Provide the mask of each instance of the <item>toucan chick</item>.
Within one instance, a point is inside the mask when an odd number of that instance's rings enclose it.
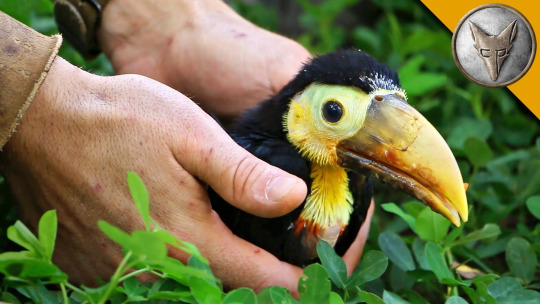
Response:
[[[398,188],[422,201],[458,226],[468,218],[467,201],[462,177],[453,154],[440,134],[421,114],[408,104],[406,94],[400,85],[397,73],[364,52],[357,50],[342,50],[317,57],[306,63],[296,76],[278,93],[241,115],[228,130],[232,138],[241,146],[259,158],[303,179],[308,186],[308,194],[304,202],[291,213],[275,218],[260,218],[233,207],[211,190],[212,206],[233,233],[270,252],[283,261],[303,266],[317,259],[316,245],[319,240],[325,240],[333,246],[338,254],[343,255],[355,238],[364,219],[373,194],[373,177]]]

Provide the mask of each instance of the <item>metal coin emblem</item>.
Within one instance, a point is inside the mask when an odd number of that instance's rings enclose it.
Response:
[[[509,85],[519,80],[529,69],[533,62],[536,50],[536,39],[532,27],[526,18],[519,12],[513,8],[502,4],[486,4],[473,9],[462,18],[454,32],[452,43],[452,48],[454,60],[460,71],[469,79],[477,84],[488,87],[501,87]]]

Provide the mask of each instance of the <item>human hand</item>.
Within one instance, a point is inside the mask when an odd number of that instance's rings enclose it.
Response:
[[[171,1],[166,0],[154,1],[113,0],[105,7],[100,34],[101,45],[118,74],[133,73],[147,76],[173,87],[200,104],[204,108],[211,111],[221,117],[230,118],[279,91],[297,72],[310,55],[304,48],[294,41],[259,28],[242,18],[221,0],[193,1],[189,0]]]
[[[128,231],[143,227],[129,194],[126,182],[126,171],[136,171],[147,185],[152,201],[151,212],[160,225],[181,238],[194,243],[211,262],[215,272],[229,286],[255,286],[263,280],[278,284],[276,276],[288,276],[279,283],[294,288],[300,270],[279,261],[271,255],[234,236],[212,211],[205,188],[199,180],[210,184],[219,194],[238,207],[252,213],[267,216],[277,216],[293,210],[306,196],[306,187],[303,181],[259,160],[235,144],[216,122],[186,97],[162,84],[141,76],[127,75],[112,77],[98,77],[82,71],[58,57],[15,133],[0,155],[0,167],[19,203],[22,219],[35,228],[42,213],[50,209],[57,209],[60,224],[54,261],[69,274],[73,282],[92,284],[97,276],[108,278],[121,259],[121,251],[98,230],[97,221],[103,219]],[[172,255],[186,262],[187,258],[182,252],[172,251]]]

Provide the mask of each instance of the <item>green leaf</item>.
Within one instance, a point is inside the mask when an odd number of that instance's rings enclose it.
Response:
[[[443,251],[441,247],[437,244],[432,243],[428,242],[425,248],[425,255],[427,259],[429,265],[432,270],[440,281],[445,278],[451,279],[455,279],[452,273],[449,269],[443,257]]]
[[[385,304],[385,303],[381,298],[374,294],[369,292],[364,291],[360,291],[359,295],[362,300],[363,301],[367,303],[365,304]]]
[[[171,233],[163,229],[160,228],[153,232],[158,236],[165,242],[197,258],[207,264],[209,263],[207,259],[202,256],[200,252],[196,246],[188,242],[182,240],[177,237]]]
[[[387,290],[384,290],[383,295],[383,299],[384,303],[389,304],[409,304],[409,302],[403,299],[398,295],[394,293]]]
[[[447,233],[448,229],[450,226],[450,222],[445,218],[441,215],[432,211],[429,207],[426,207],[418,216],[416,219],[416,227],[418,235],[423,239],[427,241],[431,241],[437,243],[443,240]]]
[[[412,289],[408,289],[403,291],[404,295],[411,303],[418,304],[430,304],[430,302],[425,299],[421,294],[416,291]]]
[[[114,242],[122,246],[122,247],[129,246],[131,239],[130,235],[113,225],[108,223],[108,222],[102,220],[98,220],[98,227]]]
[[[0,253],[0,262],[6,261],[7,262],[14,260],[22,260],[31,259],[33,260],[38,258],[31,252],[29,251],[21,251],[19,252],[8,252]]]
[[[417,96],[440,87],[444,85],[447,81],[446,75],[439,73],[418,73],[412,78],[399,78],[404,80],[402,82],[402,87],[407,91],[408,96]]]
[[[415,283],[415,277],[411,276],[406,272],[401,269],[394,264],[391,265],[389,277],[390,277],[390,284],[391,290],[397,291],[400,290],[406,290],[412,288]]]
[[[17,288],[18,292],[27,297],[33,299],[38,299],[40,304],[56,304],[60,302],[60,291],[53,291],[49,290],[44,286],[33,286],[33,288]]]
[[[21,304],[21,303],[17,297],[11,293],[7,292],[2,292],[0,295],[0,301],[7,303],[17,304]]]
[[[128,185],[133,199],[138,211],[143,219],[145,226],[146,230],[150,232],[150,225],[151,219],[149,209],[149,195],[147,190],[142,180],[136,173],[132,172],[128,172]]]
[[[440,281],[442,284],[454,287],[455,286],[472,286],[471,281],[465,280],[467,281],[461,281],[451,278],[442,278]]]
[[[402,86],[407,92],[408,96],[417,96],[444,85],[447,81],[446,75],[439,73],[420,72],[420,69],[425,61],[425,57],[421,55],[417,55],[408,61],[402,66],[398,72],[400,77]]]
[[[470,287],[465,286],[461,286],[461,288],[470,299],[473,300],[473,303],[477,303],[476,298],[476,293],[474,289]]]
[[[417,262],[420,268],[424,270],[428,270],[431,271],[431,269],[427,261],[425,254],[425,248],[426,242],[422,240],[419,238],[415,238],[412,245],[413,252]]]
[[[188,261],[188,266],[192,268],[197,269],[208,275],[208,279],[204,279],[210,284],[217,286],[216,281],[211,270],[209,266],[205,261],[201,261],[198,257],[192,256],[191,256]]]
[[[57,232],[57,217],[56,210],[49,210],[43,214],[39,222],[38,229],[38,233],[39,241],[44,249],[44,255],[47,260],[51,261],[55,245],[56,236]]]
[[[388,265],[388,259],[381,251],[372,250],[364,254],[359,266],[347,281],[346,286],[347,289],[353,288],[360,285],[378,278],[384,273]]]
[[[189,285],[189,278],[193,277],[197,277],[202,280],[206,281],[209,285],[216,285],[214,284],[208,283],[210,279],[216,280],[213,276],[202,270],[184,265],[178,259],[167,257],[158,264],[152,265],[153,268],[167,274],[167,276],[176,281],[184,285]]]
[[[67,275],[61,271],[57,266],[50,264],[50,262],[38,259],[25,259],[21,260],[16,260],[0,261],[0,272],[7,276],[15,277],[19,281],[22,279],[33,281],[40,280],[49,284],[54,284],[64,282],[67,280]],[[3,279],[7,281],[7,278]]]
[[[525,239],[517,237],[511,239],[506,248],[506,260],[511,273],[517,277],[521,279],[527,284],[534,278],[534,276],[537,264],[537,258],[536,253],[529,243]]]
[[[162,300],[166,300],[178,302],[182,302],[183,300],[187,300],[187,298],[191,298],[192,293],[189,291],[159,291],[148,295],[146,299],[153,300],[151,299]]]
[[[379,235],[378,243],[380,247],[385,254],[392,262],[405,271],[410,271],[416,269],[410,250],[399,236],[392,232],[384,232]]]
[[[91,288],[83,285],[81,289],[85,291],[85,295],[84,296],[89,299],[91,303],[97,303],[106,296],[105,294],[108,288],[110,283],[104,283],[106,284],[101,283],[104,284],[100,286],[95,288]]]
[[[137,301],[134,299],[147,291],[148,291],[148,287],[145,286],[141,284],[141,283],[138,279],[134,277],[131,277],[123,281],[123,287],[124,291],[128,298],[132,300],[133,301]]]
[[[499,278],[499,275],[491,273],[490,274],[486,274],[478,275],[472,279],[472,283],[477,284],[481,282],[488,286],[492,283]]]
[[[488,145],[484,140],[474,137],[470,137],[465,141],[464,150],[465,154],[467,157],[475,167],[483,167],[487,165],[489,161],[493,159],[493,153]]]
[[[340,295],[335,292],[331,292],[330,295],[328,304],[342,304],[344,303],[343,300]]]
[[[411,215],[406,213],[398,206],[394,203],[385,203],[387,204],[382,204],[381,206],[385,211],[396,214],[397,215],[403,219],[409,226],[412,230],[416,232],[416,229],[415,225],[416,219],[412,216]]]
[[[414,217],[416,222],[416,217],[426,208],[425,204],[422,203],[416,200],[412,200],[402,204],[404,210],[409,214]]]
[[[523,288],[519,281],[512,277],[503,277],[499,279],[488,285],[488,293],[496,299],[502,298],[515,291],[523,289]]]
[[[7,237],[12,241],[34,253],[38,256],[44,258],[46,257],[45,252],[43,247],[39,241],[29,229],[20,221],[16,221],[14,225],[10,226],[7,230]]]
[[[259,293],[257,295],[257,304],[272,304],[276,303],[283,304],[296,304],[297,302],[291,295],[289,290],[285,288],[278,286],[272,286],[264,289]]]
[[[444,303],[447,304],[468,304],[468,302],[466,300],[459,296],[452,296]]]
[[[527,199],[526,204],[530,212],[538,219],[540,219],[540,195],[536,196],[534,196]]]
[[[337,255],[332,247],[326,241],[320,240],[317,244],[316,249],[319,257],[330,278],[335,285],[340,288],[344,287],[347,280],[347,270],[346,265],[342,258]]]
[[[298,285],[298,290],[300,294],[300,302],[309,304],[310,303],[327,303],[329,300],[329,296],[331,285],[328,279],[328,274],[322,265],[318,264],[312,264],[305,268],[303,272],[305,276],[300,278]]]
[[[499,304],[536,304],[540,303],[540,293],[536,291],[522,289],[524,290],[518,290],[512,292],[506,296],[499,298],[497,302]]]
[[[487,286],[483,283],[479,283],[477,284],[476,285],[477,289],[476,290],[476,300],[478,303],[495,304],[498,302],[488,293]]]
[[[136,257],[142,262],[150,264],[162,264],[167,255],[167,248],[165,243],[156,232],[150,231],[135,231],[130,235],[116,227],[104,221],[98,221],[98,225],[105,234],[115,242],[122,246],[125,251],[131,251],[135,257]]]
[[[481,140],[485,140],[492,134],[493,128],[492,123],[488,120],[478,120],[467,118],[456,120],[456,124],[447,140],[448,145],[452,148],[463,150],[466,140],[470,137],[474,137]]]
[[[421,55],[417,55],[406,62],[407,63],[398,70],[400,78],[405,78],[409,77],[414,78],[420,69],[425,60],[425,57]]]
[[[257,303],[257,298],[253,290],[252,290],[248,288],[239,288],[228,293],[223,300],[223,304],[242,303]]]
[[[501,231],[498,225],[493,223],[488,223],[483,226],[482,229],[474,231],[451,243],[452,246],[460,245],[469,243],[475,241],[486,239],[494,238],[501,234]]]
[[[189,280],[189,286],[192,293],[195,299],[201,303],[221,303],[223,292],[217,287],[200,278],[196,277],[191,277]]]

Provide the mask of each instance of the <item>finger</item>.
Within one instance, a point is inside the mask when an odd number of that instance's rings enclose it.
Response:
[[[308,51],[301,45],[295,41],[273,33],[269,33],[269,36],[275,37],[275,41],[272,41],[272,48],[267,48],[266,61],[266,65],[268,68],[266,70],[268,81],[270,85],[268,95],[276,94],[299,72],[303,65],[307,63],[312,57]]]
[[[194,136],[188,136],[185,143],[174,150],[175,156],[179,162],[187,171],[196,176],[211,186],[225,200],[238,208],[255,215],[266,217],[273,217],[285,214],[298,206],[305,198],[307,191],[305,183],[299,178],[268,164],[257,158],[236,144],[219,126],[215,121],[199,109],[199,113],[193,113],[198,117],[190,120],[198,123],[187,126],[181,131]]]
[[[371,222],[373,216],[374,210],[374,201],[373,198],[369,207],[366,215],[366,219],[362,225],[360,229],[356,238],[347,251],[344,255],[343,258],[347,266],[348,272],[350,276],[355,270],[361,258],[367,238],[369,234]]]
[[[266,251],[234,235],[223,223],[214,211],[206,223],[200,223],[200,229],[194,231],[187,239],[197,245],[203,255],[210,261],[210,265],[215,276],[222,279],[226,287],[230,288],[249,287],[258,292],[266,287],[275,285],[284,287],[296,293],[298,279],[302,274],[302,270],[298,267],[281,261]],[[178,252],[172,255],[177,258]],[[180,256],[183,261],[185,257]]]

